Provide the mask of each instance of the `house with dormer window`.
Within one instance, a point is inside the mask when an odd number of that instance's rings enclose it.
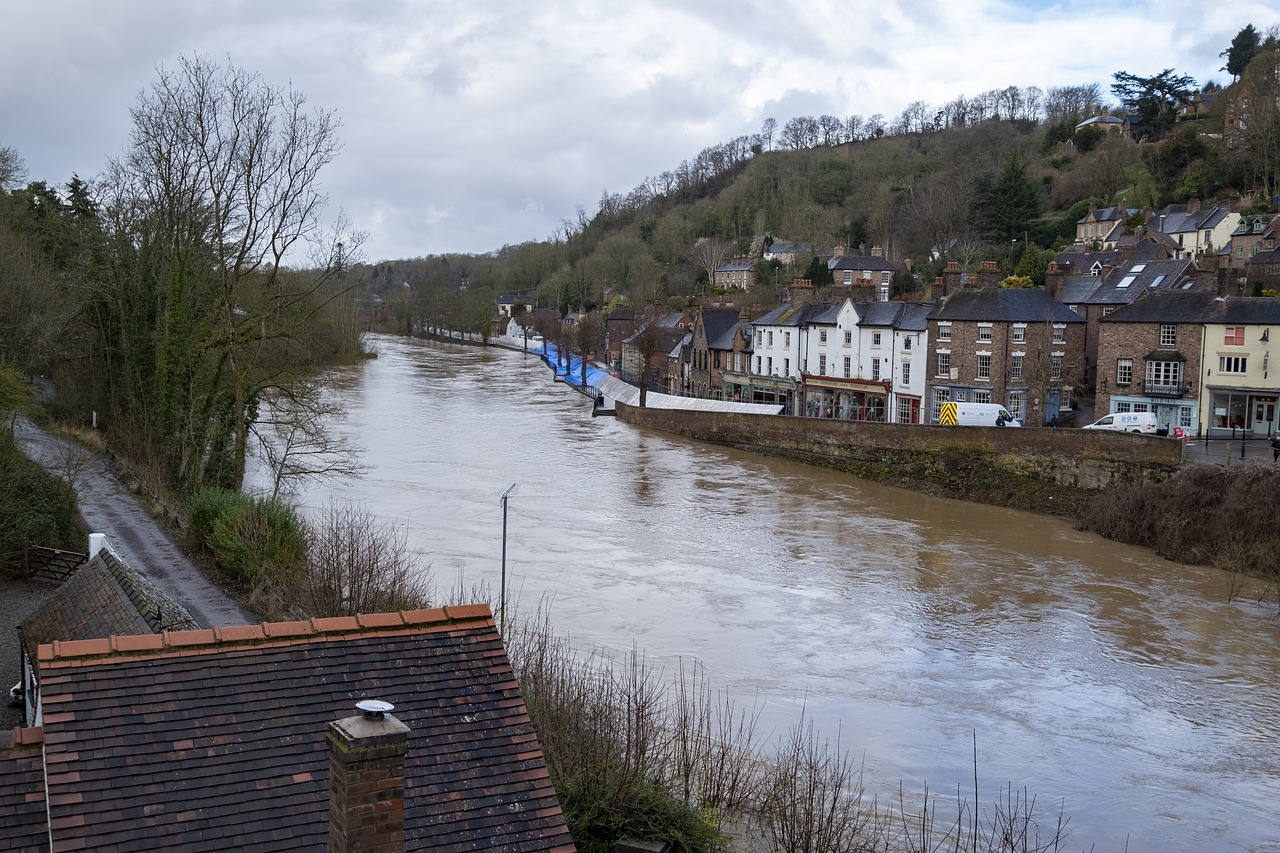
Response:
[[[1255,214],[1242,217],[1231,237],[1230,247],[1231,263],[1232,267],[1239,269],[1245,268],[1251,260],[1260,254],[1269,252],[1280,247],[1280,215],[1269,214]]]
[[[1163,209],[1152,213],[1147,224],[1150,230],[1165,235],[1178,247],[1176,257],[1189,258],[1222,252],[1228,244],[1240,221],[1240,214],[1231,211],[1225,206],[1202,207],[1198,199],[1191,199],[1185,205],[1172,204]]]

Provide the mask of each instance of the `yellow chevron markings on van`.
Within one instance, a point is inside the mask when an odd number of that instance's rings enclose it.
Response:
[[[939,417],[939,424],[953,426],[957,425],[957,408],[955,402],[947,402],[942,405]]]

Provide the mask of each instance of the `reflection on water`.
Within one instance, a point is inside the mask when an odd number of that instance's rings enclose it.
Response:
[[[1060,521],[892,490],[833,472],[638,430],[609,418],[591,418],[587,401],[560,383],[531,355],[378,337],[379,359],[335,373],[334,391],[349,411],[340,428],[361,448],[368,473],[359,480],[312,488],[296,497],[311,511],[334,499],[367,503],[382,519],[404,524],[443,585],[499,580],[502,491],[517,482],[509,507],[508,571],[514,592],[527,604],[549,596],[556,627],[579,642],[622,651],[638,643],[653,661],[696,655],[716,682],[764,703],[764,721],[777,731],[806,713],[864,757],[871,792],[968,789],[975,732],[981,774],[988,791],[1007,781],[1028,788],[1052,820],[1060,803],[1071,820],[1068,850],[1280,850],[1273,805],[1280,800],[1280,625],[1265,608],[1226,601],[1227,584],[1217,571],[1179,565],[1079,532]]]

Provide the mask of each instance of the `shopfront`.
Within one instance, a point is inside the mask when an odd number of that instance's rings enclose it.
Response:
[[[1229,430],[1233,431],[1242,429],[1256,436],[1269,436],[1276,432],[1278,412],[1277,407],[1280,400],[1275,389],[1210,389],[1208,421],[1210,428],[1216,432]]]
[[[892,413],[889,407],[889,383],[809,375],[802,375],[802,383],[804,408],[802,415],[813,417],[863,421],[886,422],[892,420]]]

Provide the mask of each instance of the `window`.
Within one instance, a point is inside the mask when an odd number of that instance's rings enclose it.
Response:
[[[973,393],[973,398],[972,402],[977,403],[992,403],[992,395],[990,390],[975,390]]]
[[[1133,375],[1133,359],[1129,358],[1117,359],[1116,368],[1116,377],[1115,381],[1117,386],[1127,386],[1132,383]]]
[[[819,330],[819,343],[824,344],[827,342],[827,331],[825,328]]]
[[[1072,409],[1072,391],[1071,387],[1063,387],[1060,391],[1060,409],[1067,410]]]
[[[821,354],[819,357],[819,375],[826,375],[827,359],[825,354]]]
[[[790,376],[790,359],[786,357],[783,361],[783,376]]]
[[[942,405],[950,400],[950,392],[948,388],[935,388],[933,394],[931,420],[935,422],[939,420]]]
[[[1053,332],[1052,339],[1053,343],[1065,343],[1065,324],[1055,324],[1053,327]]]
[[[905,386],[910,384],[910,369],[911,365],[910,362],[901,362],[901,384]]]
[[[890,284],[891,276],[891,272],[886,270],[881,272],[881,285],[886,287]]]
[[[852,284],[853,278],[853,270],[844,270],[843,273],[843,283],[847,285]]]
[[[1102,312],[1102,316],[1108,316],[1116,311],[1116,306],[1104,306]]]
[[[1178,409],[1179,426],[1187,429],[1192,426],[1192,415],[1193,409],[1189,406],[1180,406]]]
[[[990,379],[991,358],[991,354],[981,354],[977,356],[977,378],[983,380]]]
[[[1180,383],[1182,363],[1175,361],[1161,362],[1149,360],[1146,364],[1146,381],[1149,385],[1169,387],[1177,387]]]
[[[1176,345],[1176,325],[1168,324],[1161,324],[1159,328],[1159,345],[1163,347],[1172,347]]]
[[[1023,370],[1024,356],[1020,354],[1011,356],[1010,367],[1010,380],[1021,380],[1023,375]]]
[[[1025,398],[1023,392],[1010,392],[1008,396],[1008,403],[1007,407],[1010,413],[1016,419],[1021,423],[1023,421],[1025,413],[1024,409],[1025,405]]]
[[[1063,355],[1053,354],[1050,360],[1050,380],[1060,380],[1062,376]]]
[[[874,358],[871,363],[872,369],[872,381],[880,381],[880,362],[879,358]]]
[[[1016,343],[1020,343],[1025,341],[1026,329],[1026,324],[1016,324],[1013,326],[1012,337],[1012,341]]]
[[[851,358],[847,356],[843,358],[843,378],[851,378]]]
[[[757,375],[761,375],[762,361],[762,356],[755,356],[755,372]]]
[[[992,339],[992,324],[979,324],[978,329],[978,341],[983,342],[990,342]]]
[[[897,397],[897,423],[907,424],[911,423],[913,399],[904,397]]]
[[[950,341],[952,324],[948,322],[943,322],[938,324],[938,337],[940,341]]]
[[[885,284],[879,288],[879,301],[888,303],[890,295],[890,289],[889,285]]]
[[[1223,356],[1219,358],[1219,372],[1225,374],[1243,374],[1247,372],[1247,357],[1241,356]]]
[[[773,346],[773,339],[774,335],[772,330],[768,332],[768,346],[771,347]]]
[[[1116,413],[1127,413],[1132,411],[1132,404],[1128,402],[1117,402],[1115,405]]]
[[[911,349],[912,341],[911,337],[903,337],[903,349],[908,351]]]
[[[845,347],[851,346],[852,340],[852,335],[851,331],[847,330],[843,334],[843,343]]]
[[[773,368],[773,361],[772,357],[768,357],[767,362],[767,374],[771,375],[774,373]]]
[[[784,332],[784,347],[788,349],[791,347],[791,331]]]
[[[877,347],[881,346],[882,338],[882,332],[874,332],[872,335],[872,346]]]
[[[940,377],[949,377],[950,373],[950,351],[939,351],[937,354],[937,364],[936,375]]]
[[[1239,326],[1233,327],[1226,327],[1224,334],[1224,346],[1242,346],[1244,343],[1244,327]]]

